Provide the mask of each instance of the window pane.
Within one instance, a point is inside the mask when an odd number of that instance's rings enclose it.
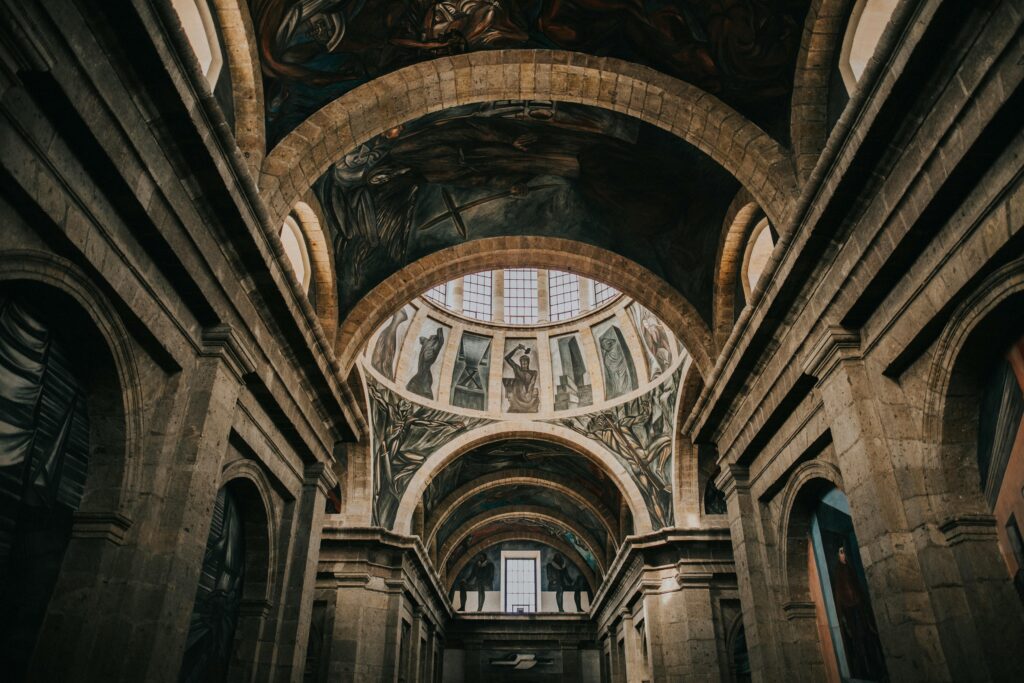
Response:
[[[550,318],[552,322],[568,319],[580,314],[581,310],[580,299],[580,288],[579,277],[575,274],[551,270],[549,274],[549,300]]]
[[[506,612],[536,612],[536,560],[532,558],[507,558],[505,569],[505,582]]]
[[[534,324],[538,321],[537,298],[537,269],[506,269],[505,274],[505,322],[512,324]]]
[[[440,285],[433,287],[426,292],[425,296],[432,301],[443,306],[447,306],[447,296],[450,283],[445,283]]]
[[[614,298],[620,294],[620,292],[614,288],[606,284],[595,281],[594,284],[594,293],[595,291],[594,302],[595,306],[599,305]]]
[[[464,280],[463,301],[463,309],[462,313],[468,317],[489,322],[492,318],[492,277],[491,270],[466,276]]]

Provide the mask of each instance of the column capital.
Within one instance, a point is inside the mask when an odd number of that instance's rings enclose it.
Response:
[[[722,491],[724,495],[728,498],[738,491],[746,491],[749,487],[749,471],[747,467],[739,465],[726,463],[721,466],[721,471],[715,481],[715,485]]]
[[[325,496],[338,485],[338,479],[330,466],[326,462],[319,461],[306,465],[304,469],[304,486],[316,486]]]
[[[223,324],[203,328],[201,335],[200,357],[218,358],[224,361],[228,367],[240,382],[248,375],[255,373],[256,369],[256,361],[254,356],[242,342],[231,326]]]
[[[860,338],[859,332],[849,330],[835,325],[825,327],[811,348],[811,351],[802,369],[805,375],[816,378],[820,384],[844,361],[856,360],[861,358]]]

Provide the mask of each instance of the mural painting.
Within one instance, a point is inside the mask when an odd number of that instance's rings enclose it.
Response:
[[[379,332],[372,351],[371,366],[384,376],[393,381],[396,368],[397,355],[402,346],[409,327],[415,314],[415,308],[407,304],[392,315],[387,324],[383,326]]]
[[[366,383],[370,401],[371,426],[374,442],[373,458],[374,466],[374,501],[373,524],[391,528],[401,499],[410,481],[429,456],[456,435],[486,425],[490,420],[478,418],[468,418],[413,404],[367,376]]]
[[[491,49],[524,48],[561,49],[613,57],[649,66],[711,92],[766,126],[785,111],[807,0],[639,0],[627,4],[610,0],[457,0],[453,2],[377,0],[249,0],[262,68],[268,143],[270,148],[315,110],[372,79],[411,64],[441,56]]]
[[[680,367],[665,381],[647,393],[611,408],[594,413],[554,421],[602,444],[615,454],[636,483],[645,499],[655,529],[672,525],[674,517],[672,502],[672,432],[677,391],[682,372]]]
[[[504,365],[502,375],[503,397],[503,411],[511,413],[538,413],[540,404],[538,380],[537,345],[536,339],[514,339],[510,338],[505,341]]]
[[[578,564],[554,548],[542,542],[513,540],[495,543],[479,553],[462,567],[452,583],[449,592],[449,600],[457,611],[481,611],[486,599],[486,593],[500,592],[500,564],[502,551],[538,551],[540,555],[541,582],[539,590],[553,593],[554,606],[560,613],[575,607],[576,612],[583,612],[582,598],[586,594],[588,602],[593,596],[593,589]],[[550,611],[549,603],[542,600],[541,611]]]
[[[442,353],[450,333],[450,328],[429,318],[422,323],[419,335],[419,345],[416,361],[409,369],[410,376],[406,384],[406,390],[430,400],[436,399],[439,379],[435,374],[434,367]]]
[[[592,538],[601,547],[595,548],[605,557],[610,556],[609,544],[614,542],[609,537],[608,531],[591,510],[574,502],[569,498],[552,489],[533,485],[518,484],[487,490],[475,496],[461,505],[448,516],[436,531],[436,546],[441,547],[449,537],[478,515],[491,511],[498,511],[506,508],[539,507],[549,508],[553,515],[562,514]]]
[[[501,518],[488,522],[475,529],[464,537],[449,553],[445,561],[445,574],[450,575],[457,564],[471,548],[498,534],[517,533],[527,534],[540,533],[566,544],[574,550],[578,558],[597,576],[601,574],[600,566],[594,553],[578,536],[569,529],[549,519],[532,517]]]
[[[490,363],[491,338],[466,332],[462,335],[453,373],[451,393],[451,404],[460,407],[479,410],[486,410],[488,397],[488,379]]]
[[[553,383],[555,388],[554,407],[555,411],[588,406],[593,403],[593,394],[589,373],[587,369],[578,334],[572,334],[550,339]]]
[[[648,370],[648,378],[653,381],[669,369],[673,360],[673,350],[672,335],[658,318],[641,304],[634,302],[628,309],[643,347]]]
[[[739,185],[731,175],[711,159],[672,134],[618,113],[582,105],[518,100],[468,105],[438,111],[380,134],[343,156],[314,184],[335,253],[339,310],[343,317],[361,297],[400,268],[437,250],[475,239],[509,235],[534,235],[577,240],[612,250],[639,263],[677,288],[710,320],[712,264],[722,218]]]
[[[638,388],[638,379],[633,359],[622,333],[613,318],[594,326],[592,332],[597,345],[603,373],[605,388],[605,398],[609,400],[622,396]]]
[[[620,507],[621,495],[616,485],[600,466],[561,445],[531,440],[514,439],[484,445],[467,452],[438,472],[428,485],[423,497],[425,518],[429,520],[445,497],[466,483],[501,471],[514,470],[532,470],[542,474],[550,474],[575,482],[579,493],[586,495],[596,501],[602,501],[609,509],[616,510]],[[627,527],[622,532],[627,533],[632,530]]]

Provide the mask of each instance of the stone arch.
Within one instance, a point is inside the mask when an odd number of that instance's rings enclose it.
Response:
[[[231,80],[235,123],[234,138],[253,178],[258,178],[266,150],[263,83],[256,38],[248,4],[245,0],[209,0],[217,16],[227,56],[228,74]]]
[[[90,422],[90,459],[85,492],[79,512],[80,516],[92,515],[115,520],[108,532],[119,539],[130,523],[140,488],[140,463],[144,426],[144,412],[139,373],[128,332],[113,306],[76,266],[63,258],[45,252],[30,250],[13,250],[0,253],[0,285],[28,288],[36,302],[55,307],[61,314],[54,327],[76,341],[72,351],[78,354],[88,395]]]
[[[582,437],[567,428],[556,424],[525,421],[505,421],[494,423],[458,436],[430,456],[411,479],[402,497],[395,517],[396,521],[394,532],[401,534],[410,534],[414,513],[430,481],[446,466],[470,450],[496,441],[516,438],[540,440],[562,445],[587,458],[601,467],[617,485],[632,514],[637,534],[653,531],[649,510],[638,487],[624,467],[612,453],[599,444],[588,442],[584,443]]]
[[[799,181],[806,182],[815,166],[828,138],[828,106],[831,75],[837,52],[841,45],[851,7],[852,0],[813,0],[806,16],[801,44],[797,57],[791,101],[790,136],[793,156]]]
[[[334,269],[331,246],[323,231],[319,214],[310,205],[307,201],[297,201],[292,211],[306,239],[312,271],[312,277],[316,287],[316,300],[314,309],[327,336],[332,340],[337,331],[339,314],[336,289],[334,281]]]
[[[598,572],[603,574],[606,566],[606,561],[594,539],[583,529],[564,517],[553,514],[549,508],[534,506],[527,506],[521,509],[509,510],[498,509],[481,513],[469,520],[457,535],[453,535],[437,553],[438,566],[445,567],[449,558],[465,538],[475,530],[492,522],[507,519],[519,520],[524,519],[535,519],[549,522],[572,532],[590,551],[598,565]],[[579,554],[574,549],[573,554]]]
[[[265,632],[269,625],[275,595],[280,592],[274,581],[276,561],[277,530],[270,488],[264,474],[253,461],[239,460],[229,465],[222,474],[222,488],[230,490],[242,509],[245,545],[245,571],[240,610],[234,638],[234,646],[228,672],[228,681],[248,680],[262,661],[262,650],[266,645]]]
[[[777,226],[783,223],[798,192],[797,180],[788,152],[760,128],[710,94],[690,84],[642,66],[611,58],[598,58],[578,53],[547,50],[495,50],[440,58],[413,65],[385,75],[355,89],[321,108],[283,139],[264,160],[260,182],[271,216],[280,221],[299,197],[342,155],[378,134],[432,112],[459,105],[509,99],[539,99],[579,103],[622,112],[652,124],[683,138],[720,164],[749,189]]]
[[[559,238],[531,237],[498,237],[475,240],[437,251],[397,271],[364,296],[343,321],[338,338],[336,356],[343,373],[347,375],[374,332],[396,310],[432,287],[460,276],[514,263],[522,267],[551,268],[573,272],[601,281],[614,283],[622,292],[658,314],[661,319],[684,344],[703,376],[707,376],[713,365],[713,342],[706,323],[693,305],[673,287],[644,267],[612,252],[584,243]]]
[[[443,574],[443,582],[447,591],[451,593],[454,582],[465,565],[480,553],[495,545],[508,541],[532,541],[548,545],[569,558],[578,556],[575,550],[565,542],[549,536],[538,534],[534,536],[526,535],[516,532],[507,532],[509,533],[498,534],[468,548],[461,558],[453,566],[451,572]],[[584,575],[595,593],[599,583],[588,565],[571,560],[575,568]]]
[[[748,191],[741,189],[734,198],[726,212],[716,257],[713,288],[713,317],[712,326],[716,350],[722,351],[731,333],[736,320],[736,291],[741,273],[744,255],[749,235],[760,218],[764,215]]]
[[[978,399],[980,395],[980,372],[992,359],[993,350],[1007,347],[1024,333],[1024,259],[1019,259],[1000,268],[977,287],[975,293],[957,307],[938,340],[928,370],[921,434],[924,439],[935,439],[926,445],[924,482],[940,523],[954,517],[992,515],[980,492],[977,461]]]
[[[779,572],[784,599],[791,602],[810,602],[807,566],[807,552],[811,520],[815,505],[822,495],[833,488],[843,489],[841,474],[835,466],[819,458],[800,465],[791,475],[781,495],[781,515],[775,535],[779,540],[776,562]]]
[[[536,470],[522,469],[512,469],[494,473],[474,480],[455,490],[440,503],[434,520],[426,526],[424,543],[429,548],[437,532],[451,514],[457,510],[460,505],[470,500],[477,495],[493,489],[524,484],[553,490],[565,496],[570,500],[588,510],[603,524],[608,535],[613,538],[618,538],[617,524],[612,515],[612,511],[577,492],[568,478],[549,473],[540,474]]]

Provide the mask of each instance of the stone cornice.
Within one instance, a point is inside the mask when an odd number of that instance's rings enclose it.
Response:
[[[820,383],[832,373],[842,361],[853,360],[860,358],[860,337],[858,332],[848,330],[838,326],[828,326],[819,335],[805,361],[802,368],[805,375],[815,378]]]
[[[256,360],[252,353],[243,343],[236,332],[228,325],[220,324],[203,329],[201,337],[201,348],[200,355],[204,357],[219,358],[224,361],[239,382],[244,382],[245,378],[256,371]]]

